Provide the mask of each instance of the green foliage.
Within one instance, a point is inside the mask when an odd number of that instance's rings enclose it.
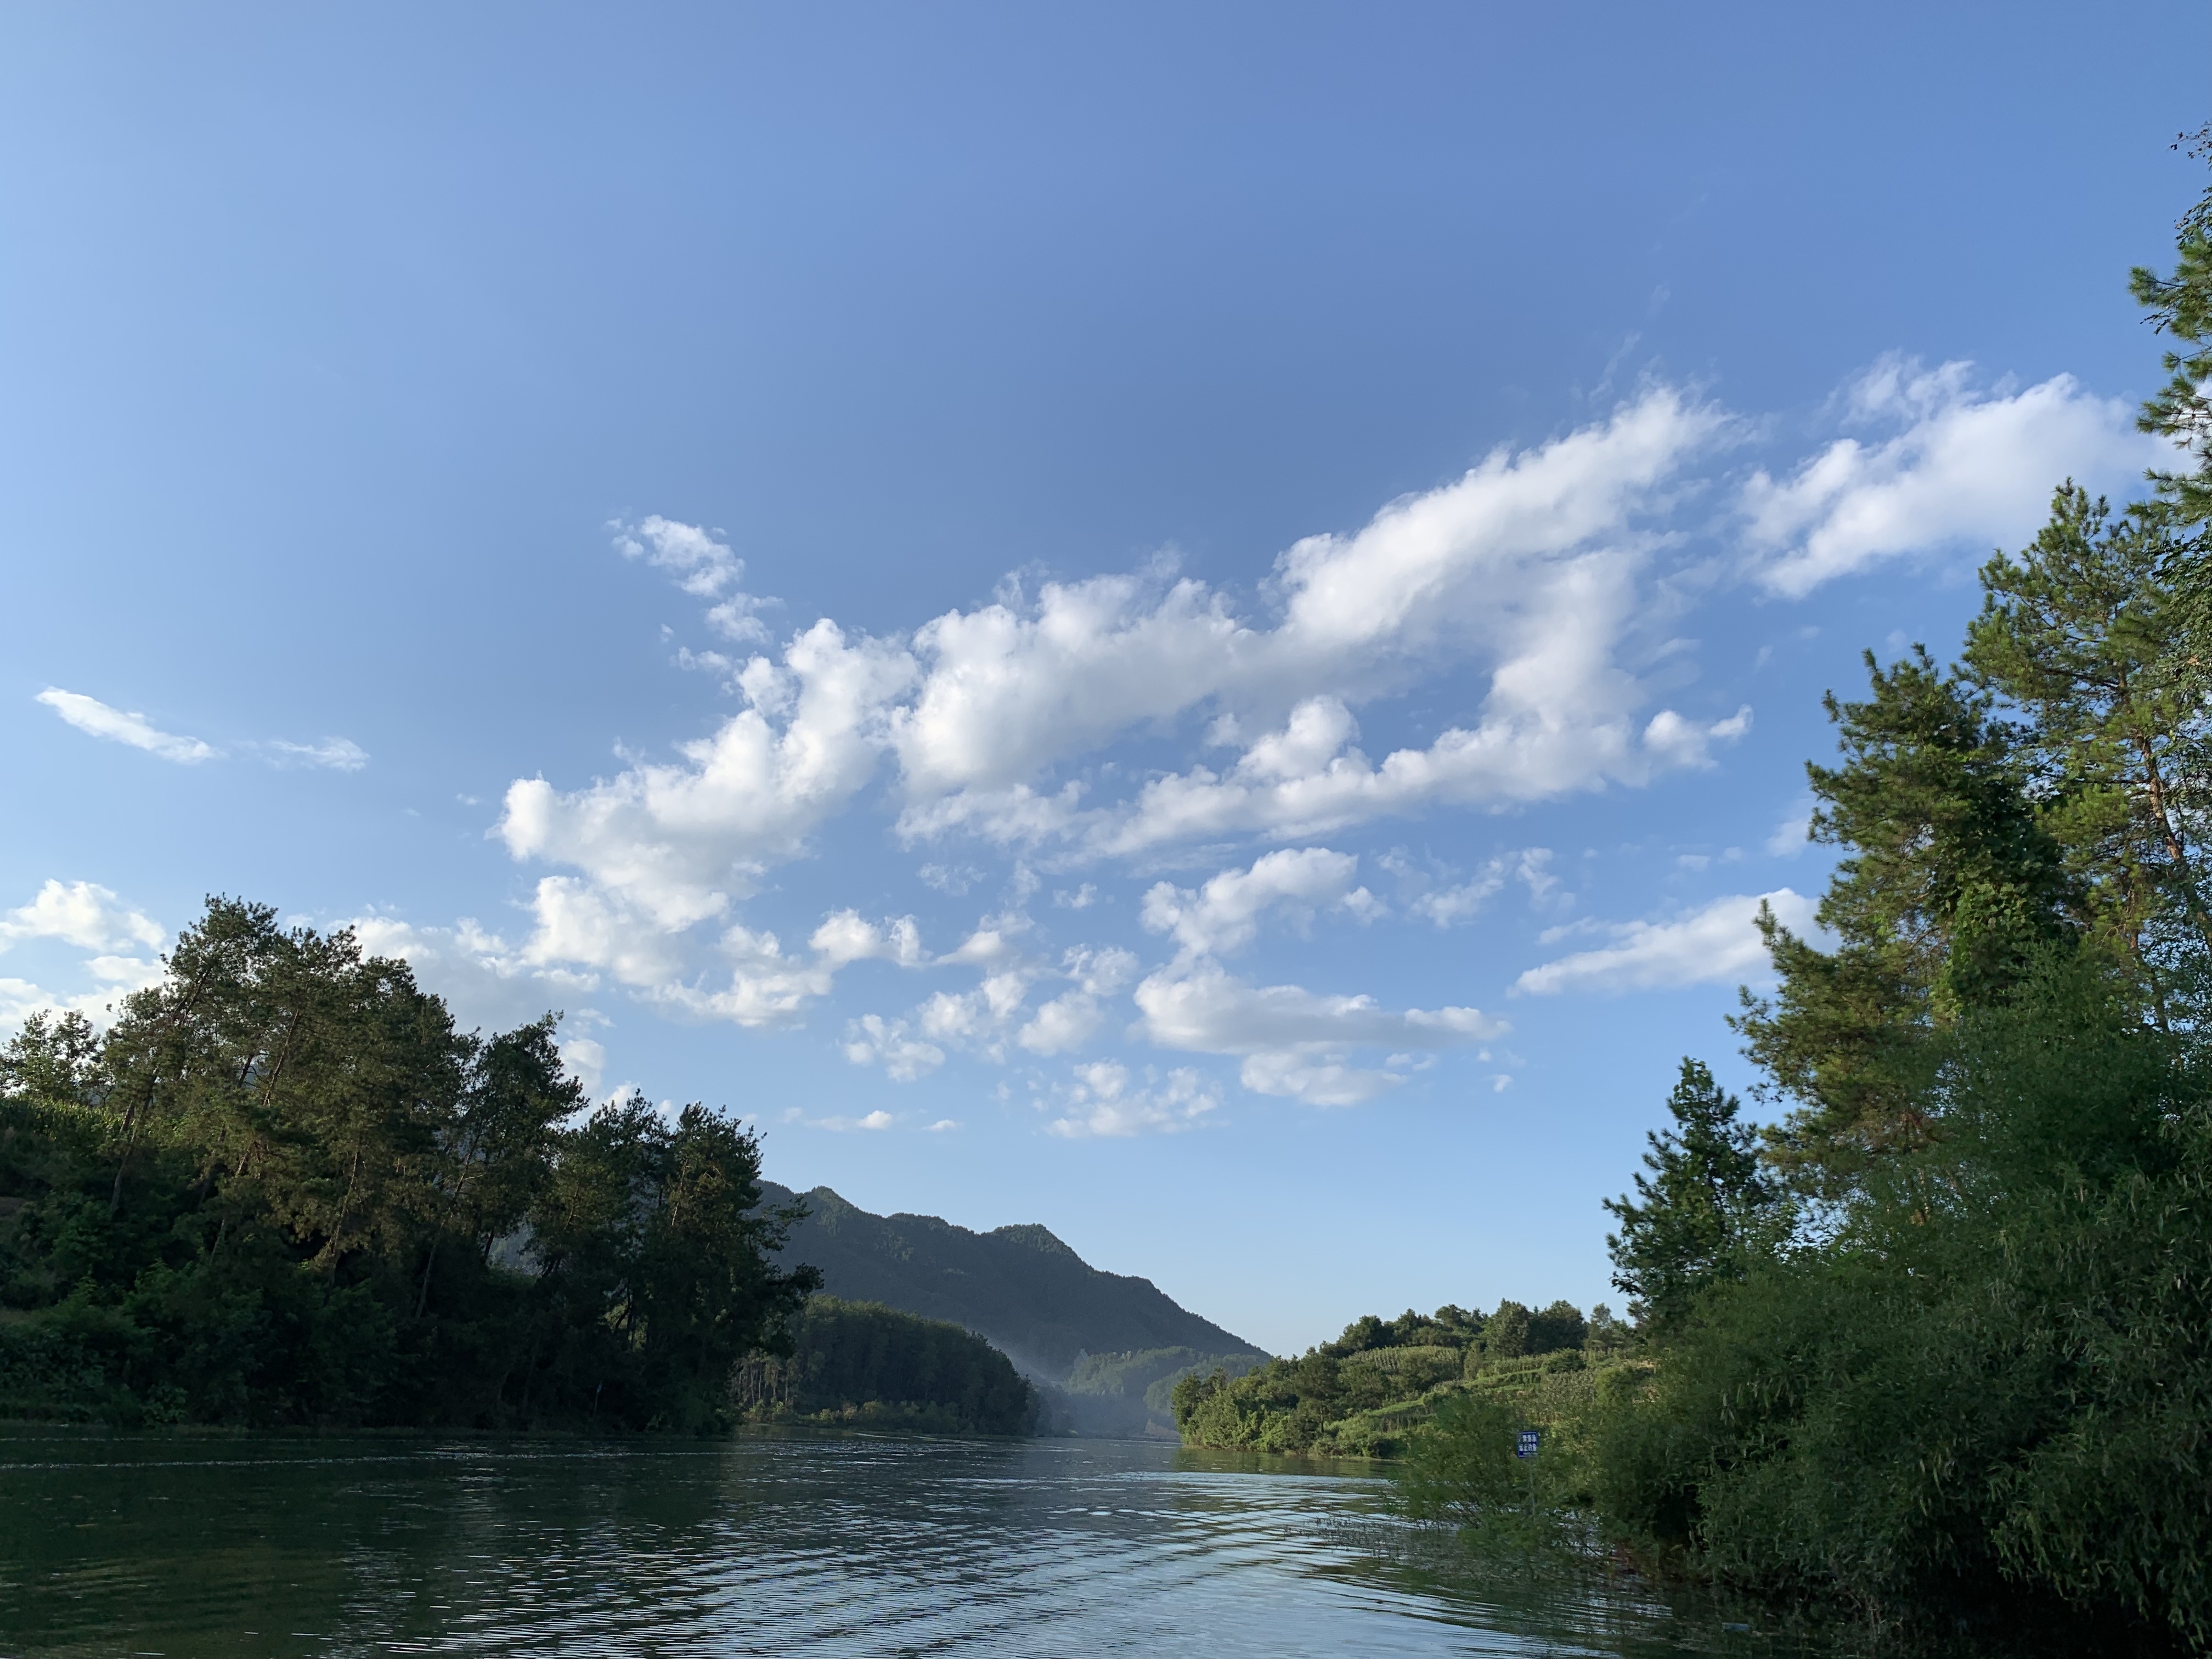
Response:
[[[1620,1224],[1620,1232],[1607,1238],[1616,1287],[1631,1295],[1631,1312],[1639,1324],[1660,1332],[1680,1324],[1710,1286],[1742,1275],[1784,1220],[1777,1192],[1760,1170],[1753,1129],[1738,1121],[1739,1103],[1719,1088],[1704,1063],[1686,1058],[1668,1104],[1675,1127],[1651,1134],[1644,1163],[1650,1174],[1635,1176],[1636,1196],[1604,1201]]]
[[[996,1348],[953,1324],[924,1319],[878,1305],[819,1297],[811,1299],[793,1328],[790,1353],[756,1352],[738,1367],[730,1383],[732,1402],[750,1421],[766,1422],[798,1420],[903,1427],[951,1433],[1020,1435],[1035,1431],[1039,1396]]]
[[[2212,189],[2178,222],[2176,267],[2169,276],[2137,266],[2130,275],[2130,291],[2156,328],[2175,343],[2162,360],[2170,379],[2160,392],[2145,403],[2139,422],[2143,430],[2171,438],[2196,465],[2196,471],[2155,474],[2160,502],[2171,521],[2196,526],[2212,519],[2212,403],[2204,388],[2212,377]],[[2212,156],[2212,125],[2182,141],[2199,160]]]
[[[2163,1624],[2196,1644],[2212,1636],[2212,1515],[2203,1504],[2212,1363],[2203,1336],[2212,1295],[2212,1234],[2202,1219],[2212,1158],[2212,1087],[2188,1047],[2137,1022],[2087,964],[2050,966],[2011,1005],[1978,1011],[1946,1040],[1945,1064],[1925,1105],[1942,1134],[1870,1172],[1832,1237],[1771,1259],[1711,1292],[1662,1352],[1652,1392],[1620,1411],[1604,1431],[1596,1500],[1613,1528],[1644,1547],[1767,1594],[1840,1600],[1892,1618],[2002,1605],[2094,1607]]]
[[[585,1098],[562,1067],[552,1017],[489,1038],[457,1031],[441,1000],[417,988],[405,963],[362,956],[351,934],[280,929],[268,908],[217,899],[173,951],[163,982],[130,999],[103,1040],[79,1017],[27,1019],[0,1063],[0,1411],[109,1420],[704,1428],[723,1420],[725,1378],[739,1354],[779,1342],[813,1279],[772,1264],[791,1217],[762,1211],[756,1139],[696,1106],[669,1124],[637,1097],[573,1124]]]
[[[1982,569],[1985,605],[1970,629],[1965,661],[1978,684],[2002,696],[2018,714],[2009,731],[2041,821],[2066,854],[2084,933],[2117,967],[2133,975],[2148,1013],[2164,1025],[2199,1018],[2208,988],[2196,969],[2212,938],[2212,922],[2192,865],[2192,831],[2212,747],[2207,741],[2203,674],[2191,651],[2185,607],[2166,575],[2177,546],[2156,511],[2141,505],[2118,518],[2069,482],[2056,492],[2051,520],[2017,561],[2000,554]]]
[[[1186,1374],[1173,1384],[1170,1398],[1177,1428],[1186,1444],[1323,1455],[1395,1457],[1405,1451],[1411,1431],[1432,1419],[1445,1403],[1470,1391],[1514,1392],[1534,1386],[1537,1377],[1584,1365],[1583,1346],[1595,1330],[1611,1331],[1612,1316],[1601,1307],[1590,1320],[1563,1300],[1535,1312],[1509,1300],[1487,1317],[1449,1304],[1426,1316],[1409,1310],[1392,1321],[1369,1315],[1352,1322],[1339,1338],[1292,1358],[1276,1358],[1238,1377],[1224,1369]]]
[[[1784,1161],[1832,1174],[1846,1173],[1869,1155],[1918,1144],[1929,1127],[1919,1109],[1928,1039],[1968,1006],[2003,994],[2038,952],[2070,939],[2073,892],[2062,853],[2029,801],[2008,728],[1991,718],[1990,697],[1958,676],[1940,673],[1922,647],[1884,671],[1868,653],[1872,696],[1863,703],[1826,699],[1844,754],[1841,766],[1807,768],[1819,805],[1810,823],[1814,839],[1844,848],[1817,916],[1840,943],[1832,954],[1794,936],[1766,913],[1759,920],[1781,984],[1771,1000],[1749,995],[1736,1021],[1749,1054],[1796,1109],[1775,1143]]]

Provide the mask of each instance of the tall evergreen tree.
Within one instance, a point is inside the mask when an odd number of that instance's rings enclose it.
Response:
[[[1919,1143],[1930,1127],[1919,1104],[1930,1034],[1955,1020],[1962,1007],[2003,997],[2038,953],[2071,940],[2075,896],[2060,847],[2039,820],[2008,730],[1991,718],[1989,694],[1937,668],[1923,647],[1883,670],[1869,653],[1871,696],[1857,703],[1826,697],[1828,714],[1839,728],[1842,764],[1807,766],[1818,806],[1810,821],[1812,839],[1844,848],[1816,915],[1838,946],[1826,952],[1763,913],[1759,921],[1780,983],[1771,1000],[1746,994],[1735,1024],[1773,1092],[1796,1106],[1773,1144],[1777,1157],[1821,1178],[1844,1178],[1865,1155]]]
[[[2070,481],[2055,493],[2051,519],[2018,560],[2000,554],[1982,568],[1984,607],[1970,629],[1965,661],[1977,685],[2000,695],[2017,715],[2009,734],[2043,825],[2063,848],[2087,937],[2136,981],[2149,1012],[2162,1024],[2202,1000],[2212,927],[2200,872],[2204,776],[2212,750],[2201,680],[2190,660],[2183,611],[2168,575],[2175,543],[2156,513],[2139,506],[2119,518]]]
[[[1634,1177],[1635,1196],[1604,1201],[1620,1229],[1606,1240],[1614,1268],[1613,1284],[1631,1297],[1631,1311],[1640,1328],[1662,1334],[1680,1325],[1708,1288],[1740,1278],[1776,1214],[1778,1194],[1761,1170],[1754,1128],[1739,1121],[1739,1103],[1717,1085],[1705,1064],[1686,1057],[1667,1104],[1674,1127],[1650,1133],[1644,1173]]]

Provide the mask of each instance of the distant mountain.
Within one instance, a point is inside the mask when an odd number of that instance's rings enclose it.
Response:
[[[1146,1279],[1096,1270],[1041,1224],[1009,1225],[981,1234],[933,1217],[900,1213],[884,1218],[862,1211],[823,1186],[802,1195],[811,1213],[794,1231],[781,1258],[785,1264],[809,1263],[823,1270],[826,1292],[848,1300],[878,1302],[902,1311],[959,1324],[988,1340],[1036,1380],[1064,1383],[1084,1356],[1178,1347],[1210,1356],[1257,1352],[1253,1345],[1184,1310]],[[797,1196],[787,1188],[763,1182],[765,1201],[783,1206]]]

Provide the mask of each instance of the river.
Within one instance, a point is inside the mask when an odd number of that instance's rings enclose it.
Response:
[[[775,1659],[910,1656],[1199,1656],[1211,1659],[1293,1659],[1294,1656],[1620,1655],[1778,1651],[1760,1639],[1680,1620],[1649,1598],[1553,1590],[1483,1595],[1413,1571],[1379,1511],[1379,1482],[1353,1466],[1321,1469],[1130,1443],[1045,1440],[1023,1443],[763,1435],[719,1442],[460,1442],[125,1436],[21,1429],[0,1439],[0,1651],[10,1656],[152,1654],[212,1659],[398,1654],[775,1656]]]

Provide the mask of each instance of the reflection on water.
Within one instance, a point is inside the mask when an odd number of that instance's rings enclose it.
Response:
[[[13,1656],[139,1653],[217,1656],[382,1654],[903,1656],[1375,1656],[1772,1651],[1760,1644],[1695,1642],[1659,1607],[1559,1595],[1468,1598],[1361,1547],[1377,1528],[1374,1480],[1138,1443],[779,1437],[678,1443],[128,1437],[23,1431],[0,1441],[0,1651]]]

